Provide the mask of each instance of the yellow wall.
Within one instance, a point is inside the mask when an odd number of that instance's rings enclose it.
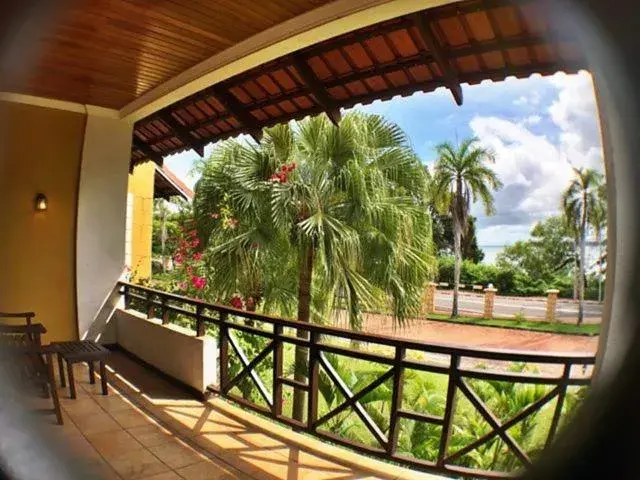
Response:
[[[132,199],[132,213],[130,236],[130,245],[131,259],[132,279],[137,280],[151,277],[152,226],[153,220],[155,164],[150,161],[135,167],[133,173],[129,175],[128,192]]]
[[[46,341],[73,339],[77,337],[77,325],[75,299],[75,239],[78,179],[81,161],[85,123],[85,115],[78,113],[0,101],[0,204],[0,311],[34,311],[38,322],[43,323],[47,329]],[[45,193],[49,202],[49,211],[35,213],[34,200],[37,193]]]

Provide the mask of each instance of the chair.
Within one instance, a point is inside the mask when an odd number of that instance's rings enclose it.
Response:
[[[47,331],[42,324],[18,325],[0,325],[0,374],[2,386],[0,393],[6,401],[19,400],[22,395],[30,393],[34,394],[34,388],[40,388],[46,398],[52,398],[54,411],[59,425],[63,425],[63,421],[53,369],[53,355],[56,351],[55,347],[41,345],[41,335]]]
[[[16,313],[4,312],[0,312],[0,320],[5,319],[17,319],[24,318],[26,325],[31,325],[32,321],[35,316],[35,312],[22,312]]]

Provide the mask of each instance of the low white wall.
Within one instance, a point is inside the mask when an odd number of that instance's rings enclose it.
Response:
[[[121,347],[168,375],[200,392],[205,392],[207,386],[215,383],[217,379],[217,344],[214,338],[208,337],[195,337],[193,332],[185,328],[175,325],[162,325],[159,319],[148,319],[137,312],[127,311],[117,308],[111,320],[115,320],[117,342]]]

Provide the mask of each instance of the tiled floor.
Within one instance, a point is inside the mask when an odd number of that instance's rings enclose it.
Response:
[[[51,428],[54,434],[62,438],[72,452],[89,462],[91,468],[105,479],[192,480],[271,479],[300,480],[347,480],[385,478],[433,478],[412,472],[399,475],[400,470],[390,466],[374,475],[359,462],[348,462],[356,455],[346,452],[337,462],[335,456],[327,456],[321,451],[297,442],[288,441],[287,433],[277,434],[274,425],[263,419],[243,421],[247,414],[219,399],[203,403],[192,398],[176,387],[121,353],[114,353],[108,367],[111,375],[109,396],[101,396],[99,382],[93,385],[88,384],[88,373],[85,366],[75,365],[78,399],[70,400],[66,389],[60,389],[65,426]]]

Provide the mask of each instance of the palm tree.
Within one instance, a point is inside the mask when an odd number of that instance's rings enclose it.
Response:
[[[602,262],[606,255],[604,247],[606,242],[607,210],[606,185],[603,182],[598,189],[596,200],[592,210],[589,221],[590,225],[594,231],[595,240],[598,250],[598,258],[596,262],[597,267],[598,287],[598,301],[602,302],[602,282],[604,270]]]
[[[401,128],[377,116],[351,112],[343,118],[338,129],[323,115],[305,120],[295,125],[282,125],[266,130],[261,146],[231,140],[219,147],[204,168],[202,177],[196,188],[194,203],[200,234],[208,245],[211,288],[224,298],[238,291],[244,296],[251,295],[264,311],[292,316],[294,309],[300,322],[326,322],[335,307],[344,308],[349,314],[351,326],[358,328],[361,324],[360,312],[363,308],[374,309],[390,303],[396,320],[400,322],[418,313],[424,286],[434,273],[435,263],[431,246],[431,218],[423,207],[427,190],[427,176]],[[306,380],[306,349],[297,347],[295,357],[295,379]],[[294,419],[302,420],[303,398],[296,389],[293,410]],[[298,336],[306,338],[307,332],[297,331]]]
[[[495,209],[492,192],[503,186],[493,170],[485,164],[494,162],[494,157],[491,151],[480,146],[477,138],[467,138],[457,147],[448,142],[438,145],[436,149],[438,156],[435,166],[432,192],[436,206],[441,213],[449,212],[453,218],[455,263],[454,272],[454,283],[452,317],[458,316],[458,294],[461,266],[461,237],[467,222],[471,202],[478,199],[483,203],[487,215],[493,214]]]
[[[577,277],[579,303],[578,316],[578,325],[582,324],[584,317],[584,301],[586,258],[586,237],[588,225],[593,223],[597,214],[598,196],[603,184],[603,175],[592,169],[574,168],[575,177],[564,192],[562,196],[562,207],[569,227],[575,235],[578,252],[578,259],[579,273]]]

